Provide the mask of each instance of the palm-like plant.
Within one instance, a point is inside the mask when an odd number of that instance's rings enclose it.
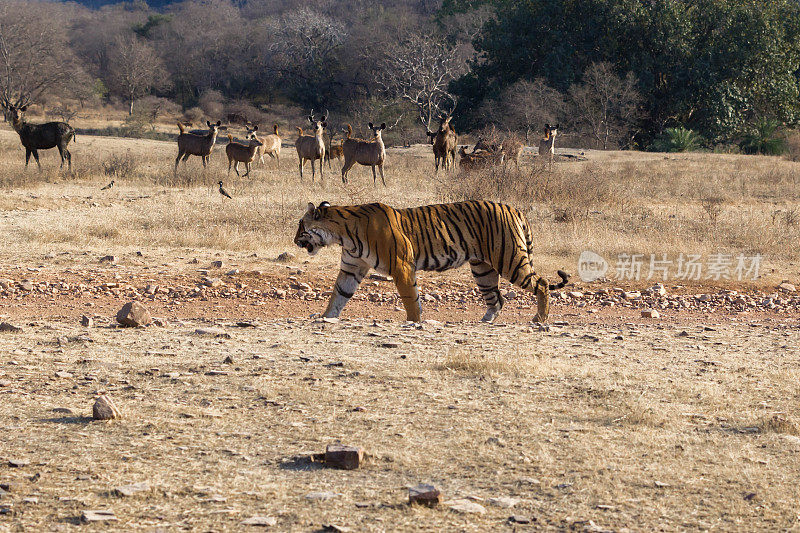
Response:
[[[668,152],[681,152],[694,151],[700,149],[703,141],[702,137],[692,130],[682,127],[667,128],[653,144],[652,147],[655,151]]]
[[[779,131],[780,123],[773,119],[762,119],[756,123],[751,131],[745,134],[740,144],[742,151],[748,154],[779,155],[787,152],[787,142],[785,138]]]

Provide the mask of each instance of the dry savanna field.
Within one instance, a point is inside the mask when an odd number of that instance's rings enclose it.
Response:
[[[122,530],[221,531],[263,528],[280,531],[573,531],[798,530],[800,451],[800,299],[789,285],[800,281],[800,164],[779,158],[707,153],[675,154],[565,150],[550,170],[525,152],[520,170],[435,175],[429,145],[389,148],[385,186],[373,186],[370,169],[355,168],[343,186],[337,160],[315,184],[298,176],[293,134],[285,139],[279,165],[269,159],[246,178],[228,177],[223,143],[217,146],[206,171],[195,156],[174,175],[175,142],[81,135],[71,147],[74,173],[59,173],[57,151],[42,153],[43,172],[24,168],[24,152],[15,133],[5,126],[0,131],[0,320],[22,330],[0,333],[0,531]],[[466,198],[500,199],[524,210],[535,231],[537,270],[552,278],[559,267],[573,275],[572,283],[554,297],[549,329],[531,325],[535,300],[504,283],[508,301],[496,324],[478,323],[484,311],[468,269],[420,276],[424,323],[407,324],[391,281],[367,278],[338,321],[318,320],[338,268],[338,248],[310,257],[291,243],[306,203],[352,204],[380,201],[399,208]],[[579,254],[588,249],[613,262],[620,255],[728,254],[762,257],[757,279],[669,279],[655,292],[651,278],[618,279],[583,282],[576,273]],[[307,459],[332,444],[362,446],[366,453],[359,469],[341,471]],[[156,320],[144,328],[117,328],[115,313],[131,299],[143,303]],[[409,486],[433,483],[443,494],[440,506],[408,506]],[[103,392],[117,404],[123,418],[103,422],[91,420],[93,400]],[[83,515],[110,510],[113,520],[86,523]],[[221,178],[233,199],[222,198],[216,187]],[[643,318],[644,309],[658,309],[658,318]]]

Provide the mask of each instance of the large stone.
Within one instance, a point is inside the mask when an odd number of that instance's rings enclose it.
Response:
[[[148,325],[152,321],[151,316],[147,308],[142,304],[136,301],[132,301],[125,304],[116,315],[117,322],[126,327],[136,327]]]
[[[142,492],[146,492],[150,490],[149,484],[142,482],[139,482],[121,486],[115,488],[113,492],[116,496],[125,497],[129,497],[133,496],[138,493]]]
[[[336,445],[327,445],[325,455],[325,465],[336,468],[350,470],[357,469],[363,460],[364,450],[360,447]]]
[[[6,332],[17,333],[22,331],[22,328],[20,327],[15,326],[7,322],[4,322],[0,323],[0,332]]]
[[[783,281],[778,287],[779,290],[786,292],[792,293],[796,292],[796,286],[793,284],[786,281]]]
[[[96,400],[93,406],[93,418],[96,420],[107,420],[121,418],[121,413],[119,410],[107,395],[101,395]]]
[[[644,318],[651,318],[655,319],[660,317],[660,314],[654,309],[643,309],[641,312],[641,316]]]
[[[433,485],[429,484],[421,484],[409,488],[409,504],[419,504],[429,506],[436,506],[441,502],[442,496],[440,490]]]
[[[263,516],[254,516],[240,522],[241,525],[250,526],[254,526],[269,527],[277,525],[277,518],[273,517]]]

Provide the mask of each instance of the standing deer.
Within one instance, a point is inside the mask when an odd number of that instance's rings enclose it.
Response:
[[[75,131],[67,122],[51,122],[43,124],[31,124],[26,122],[23,115],[28,106],[17,107],[8,105],[7,108],[10,113],[14,130],[18,133],[22,144],[25,148],[26,152],[25,166],[27,167],[32,154],[41,172],[41,165],[39,159],[38,150],[57,148],[61,157],[61,169],[63,169],[64,161],[67,161],[69,170],[71,173],[71,154],[68,149],[69,142],[75,139]]]
[[[312,184],[315,179],[315,168],[314,161],[319,159],[319,163],[321,179],[324,180],[323,165],[325,154],[325,144],[323,138],[323,132],[327,125],[327,112],[321,116],[320,120],[314,120],[313,108],[308,118],[314,129],[313,135],[304,135],[302,129],[298,127],[299,136],[295,143],[296,148],[299,160],[299,166],[301,181],[303,177],[303,166],[306,160],[311,161],[312,177]]]
[[[555,139],[558,133],[559,124],[551,127],[549,124],[545,124],[544,129],[544,135],[539,144],[539,156],[542,157],[547,155],[549,164],[551,167],[554,161],[555,149]]]
[[[233,167],[238,177],[239,176],[238,165],[241,162],[245,164],[246,172],[243,176],[248,176],[251,169],[250,165],[256,159],[258,150],[264,144],[253,134],[257,130],[257,125],[253,131],[252,138],[249,139],[249,144],[244,144],[234,141],[232,135],[228,135],[229,142],[226,148],[226,154],[229,162],[228,171],[229,176],[232,165]]]
[[[379,126],[375,126],[370,121],[369,126],[373,133],[373,140],[364,140],[352,138],[352,128],[348,123],[347,127],[348,131],[347,137],[343,142],[342,147],[344,158],[344,164],[342,168],[342,179],[343,183],[347,183],[347,173],[356,163],[367,166],[371,166],[373,175],[373,183],[375,186],[377,177],[375,167],[378,167],[384,186],[386,185],[384,177],[383,166],[386,155],[385,147],[382,138],[382,132],[386,127],[385,122]]]
[[[455,159],[458,136],[450,124],[452,116],[447,116],[441,122],[437,132],[426,131],[426,135],[430,138],[430,143],[433,147],[436,173],[438,173],[440,162],[444,170],[455,170]]]
[[[265,154],[276,160],[278,167],[279,165],[279,158],[282,142],[278,129],[278,125],[274,124],[273,129],[274,133],[259,138],[256,133],[258,128],[256,125],[253,129],[247,128],[247,139],[255,138],[263,144],[258,147],[256,155],[259,159],[260,164],[265,164],[264,157]]]
[[[206,168],[219,131],[228,129],[221,125],[221,120],[214,124],[207,121],[209,131],[204,135],[199,135],[186,132],[185,127],[182,123],[178,122],[180,132],[177,140],[179,151],[175,161],[175,172],[176,174],[181,157],[184,162],[192,155],[200,156],[204,167]]]

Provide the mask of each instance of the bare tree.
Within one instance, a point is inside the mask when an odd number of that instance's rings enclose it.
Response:
[[[602,149],[608,149],[610,145],[619,146],[627,145],[632,139],[632,132],[639,116],[639,106],[642,99],[636,88],[637,81],[633,73],[628,73],[623,79],[616,75],[611,64],[603,62],[590,65],[584,73],[582,83],[571,86],[568,93],[573,113],[573,126],[576,131],[591,136]]]
[[[456,97],[447,90],[450,82],[466,71],[466,61],[457,57],[449,43],[434,39],[415,33],[400,41],[387,44],[378,67],[375,71],[374,81],[388,97],[411,102],[416,106],[420,122],[429,130],[437,118],[451,114],[456,104]]]
[[[19,108],[39,99],[46,91],[60,91],[66,84],[80,69],[68,45],[64,25],[56,15],[57,6],[48,2],[0,1],[0,103],[6,110],[11,106]]]
[[[506,88],[501,95],[500,100],[493,115],[494,119],[508,129],[524,131],[526,143],[530,143],[530,137],[533,132],[541,129],[545,123],[554,123],[558,121],[564,110],[565,104],[563,95],[555,89],[547,85],[541,77],[532,81],[524,80],[518,81]]]
[[[109,76],[112,89],[129,101],[129,115],[133,115],[135,99],[148,94],[152,88],[163,88],[167,86],[167,75],[161,59],[153,48],[132,35],[118,37],[115,41],[109,64]]]

